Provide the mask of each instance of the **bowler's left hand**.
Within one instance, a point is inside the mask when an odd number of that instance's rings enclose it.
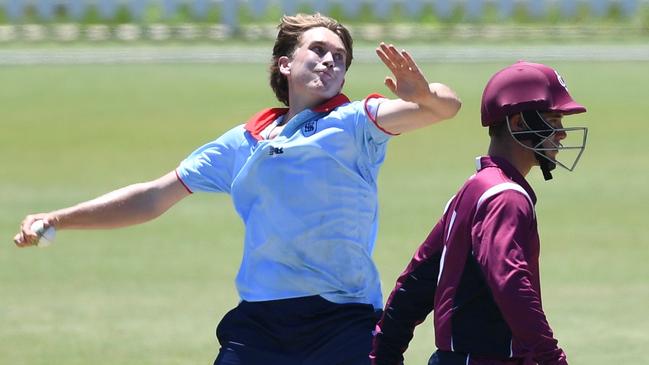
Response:
[[[379,57],[392,73],[395,77],[386,76],[384,83],[392,92],[402,100],[412,102],[419,104],[424,104],[431,95],[429,84],[410,54],[404,50],[398,51],[394,44],[386,45],[382,41],[376,51]]]

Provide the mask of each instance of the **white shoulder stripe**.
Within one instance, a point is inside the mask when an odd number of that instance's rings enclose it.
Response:
[[[448,246],[444,245],[440,261],[440,268],[438,274],[437,283],[439,284],[444,268],[445,259],[447,248],[447,247]]]
[[[448,201],[445,206],[443,214],[445,214],[447,211],[452,202],[456,195],[453,195]]]
[[[453,211],[450,221],[448,226],[447,233],[445,241],[448,241],[448,239],[452,230],[457,214],[457,212],[455,211]]]
[[[476,207],[476,210],[479,209],[483,202],[489,198],[502,192],[506,190],[513,190],[517,191],[521,193],[526,197],[530,204],[535,215],[534,209],[534,205],[528,193],[519,185],[515,183],[508,182],[506,183],[502,183],[494,186],[485,191],[478,200]]]

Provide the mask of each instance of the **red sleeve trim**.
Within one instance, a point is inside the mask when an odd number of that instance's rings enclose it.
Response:
[[[177,169],[175,171],[176,176],[178,180],[183,186],[190,194],[193,194],[193,191],[187,186],[179,175]]]
[[[384,96],[380,94],[375,93],[367,96],[364,103],[365,112],[368,117],[373,123],[377,128],[386,134],[392,136],[397,136],[401,134],[399,133],[394,133],[389,131],[385,129],[379,125],[376,119],[376,116],[371,114],[368,108],[367,104],[370,99],[377,98],[385,98]]]

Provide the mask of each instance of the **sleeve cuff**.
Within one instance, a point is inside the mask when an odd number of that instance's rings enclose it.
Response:
[[[372,114],[369,108],[368,103],[371,99],[380,98],[385,98],[385,97],[379,94],[375,93],[376,94],[371,94],[366,97],[364,102],[364,106],[365,112],[368,117],[377,128],[384,133],[390,136],[394,136],[401,135],[398,133],[393,133],[385,129],[378,124],[377,119],[378,107],[377,105],[376,112],[377,113]]]
[[[179,171],[178,173],[178,168],[176,168],[175,173],[178,180],[183,186],[190,194],[193,194],[193,192],[182,179],[180,176]]]

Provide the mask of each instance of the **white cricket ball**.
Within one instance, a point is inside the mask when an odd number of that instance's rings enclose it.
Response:
[[[39,240],[36,247],[47,247],[51,245],[55,239],[56,233],[55,229],[52,227],[45,228],[43,220],[38,220],[31,224],[30,229],[34,232],[39,236]]]

